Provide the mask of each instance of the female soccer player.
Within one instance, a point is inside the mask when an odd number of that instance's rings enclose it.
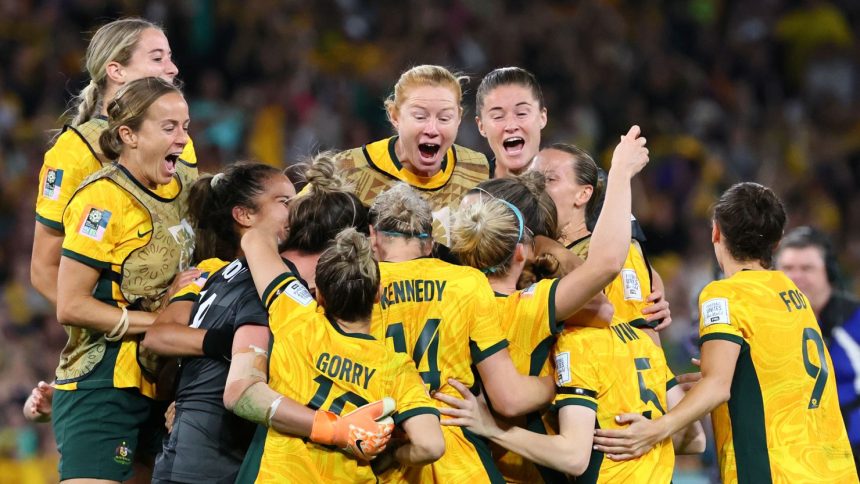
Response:
[[[486,139],[494,155],[490,162],[490,177],[499,178],[520,174],[527,171],[540,148],[541,130],[547,125],[547,111],[541,89],[534,75],[527,70],[517,67],[505,67],[496,69],[484,76],[476,92],[476,121],[479,131]]]
[[[189,216],[198,236],[197,257],[212,255],[225,259],[238,258],[229,264],[218,258],[205,260],[198,266],[205,271],[212,269],[187,289],[180,290],[164,314],[179,307],[177,324],[164,324],[161,316],[147,333],[143,345],[162,355],[184,357],[178,378],[174,427],[157,461],[153,475],[153,482],[197,482],[201,480],[234,482],[255,430],[254,423],[235,416],[225,408],[223,400],[233,346],[249,339],[268,348],[268,315],[258,296],[239,244],[241,237],[249,228],[270,218],[279,220],[283,230],[277,237],[286,239],[289,212],[288,203],[296,193],[283,173],[267,165],[255,163],[238,163],[219,175],[202,177],[192,188]],[[367,224],[366,209],[348,198],[355,196],[344,191],[333,175],[333,161],[323,153],[310,164],[305,176],[314,183],[315,190],[304,197],[303,203],[313,200],[328,202],[328,219],[304,219],[309,210],[300,210],[294,220],[298,228],[312,225],[323,235],[348,225],[354,220],[365,228]],[[349,425],[361,426],[360,413],[345,419],[323,411],[316,411],[286,398],[272,424],[279,430],[307,437],[320,444],[346,446]],[[318,249],[311,254],[314,264],[318,256]],[[285,260],[294,272],[292,262]]]
[[[76,111],[74,118],[58,137],[46,154],[40,173],[36,207],[36,221],[31,266],[32,286],[55,305],[57,297],[57,276],[63,240],[63,211],[77,188],[84,179],[101,168],[109,160],[100,149],[99,137],[107,127],[107,108],[119,89],[131,81],[145,77],[158,77],[172,83],[179,70],[171,59],[171,51],[168,41],[160,27],[145,20],[134,18],[112,21],[97,30],[87,48],[85,66],[91,80],[75,99]],[[192,178],[196,178],[196,157],[190,137],[178,159],[191,169]],[[199,274],[191,272],[180,283],[184,285]]]
[[[364,449],[382,449],[394,424],[401,425],[410,442],[396,450],[396,458],[404,464],[421,465],[436,461],[445,450],[436,408],[425,392],[418,373],[405,356],[389,353],[383,342],[370,336],[370,319],[379,288],[379,270],[367,238],[353,229],[342,231],[319,258],[315,276],[317,288],[316,301],[282,262],[278,254],[276,236],[280,228],[276,223],[256,226],[243,235],[242,243],[256,288],[268,310],[274,343],[271,353],[269,385],[265,384],[266,351],[254,345],[242,346],[237,340],[224,400],[236,411],[270,421],[276,416],[284,396],[336,415],[379,399],[377,418],[384,418],[393,412],[393,423],[373,432],[350,429],[355,445],[348,449],[364,458]],[[326,447],[306,442],[299,436],[270,428],[256,482],[378,482],[369,464]]]
[[[634,459],[668,436],[709,412],[712,416],[722,482],[859,482],[839,405],[830,356],[823,342],[819,326],[807,299],[782,271],[771,270],[773,254],[783,234],[786,216],[782,203],[770,189],[754,182],[735,184],[724,193],[714,207],[711,237],[717,261],[725,278],[708,284],[699,295],[701,360],[702,377],[677,406],[659,419],[649,420],[630,414],[618,415],[617,422],[631,426],[618,430],[597,430],[596,448],[615,460]]]
[[[486,157],[482,154],[454,144],[462,116],[460,79],[443,67],[431,65],[421,65],[412,68],[402,74],[395,86],[393,94],[385,103],[390,122],[398,133],[394,136],[343,152],[339,155],[341,167],[350,181],[355,185],[358,196],[368,205],[383,191],[399,181],[403,181],[421,191],[430,203],[435,221],[434,238],[444,244],[447,240],[447,228],[450,210],[456,207],[467,190],[489,177],[489,169]]]
[[[584,151],[571,145],[558,143],[543,149],[534,160],[534,169],[544,173],[547,180],[547,190],[555,202],[558,212],[560,241],[580,257],[587,260],[592,235],[588,228],[598,216],[603,195],[604,185],[597,182],[599,170],[593,159]],[[627,259],[619,275],[606,287],[605,293],[615,308],[615,315],[635,327],[643,328],[659,345],[659,337],[655,330],[665,328],[671,321],[668,304],[662,295],[662,281],[659,276],[650,266],[639,241],[631,237]]]
[[[399,184],[378,196],[371,208],[372,236],[380,263],[382,278],[379,311],[375,314],[373,334],[387,339],[396,352],[410,354],[430,393],[451,393],[456,391],[446,383],[448,378],[464,378],[471,387],[475,382],[471,367],[475,365],[496,411],[507,416],[521,415],[539,409],[550,401],[554,393],[550,379],[525,376],[516,371],[507,349],[508,344],[500,327],[498,309],[486,277],[476,269],[454,265],[427,257],[431,248],[432,221],[429,205],[407,184]],[[445,430],[446,454],[437,463],[420,470],[395,470],[392,479],[413,482],[499,482],[501,475],[493,463],[486,442],[467,431],[449,428]]]
[[[541,132],[547,122],[547,113],[541,89],[534,75],[520,67],[505,67],[493,70],[482,79],[476,94],[476,120],[480,132],[487,140],[494,155],[491,161],[491,177],[500,178],[522,173],[532,166],[540,148]],[[631,320],[643,319],[647,322],[664,321],[660,328],[665,328],[671,321],[668,304],[663,298],[662,283],[656,276],[654,291],[649,290],[639,307],[623,307],[622,311],[631,312]],[[558,198],[555,188],[558,176],[550,174],[550,188],[557,205],[559,221],[562,225],[557,228],[561,231],[569,231],[571,213],[568,207],[572,202]],[[587,239],[582,239],[581,244],[584,248],[575,251],[577,255],[583,258],[587,255]],[[634,220],[634,237],[639,238],[640,228]],[[584,237],[588,231],[580,233],[576,238]],[[619,300],[613,299],[614,305],[619,306]],[[596,176],[592,186],[597,187]],[[651,277],[649,268],[648,282]]]
[[[128,83],[108,106],[109,123],[99,139],[102,152],[116,162],[91,175],[73,195],[63,215],[64,237],[57,287],[57,317],[69,334],[69,343],[64,347],[56,374],[53,424],[60,455],[60,479],[93,478],[119,482],[131,477],[131,465],[136,456],[157,453],[160,426],[157,422],[163,412],[154,403],[155,385],[143,376],[138,360],[138,336],[149,328],[172,278],[191,257],[193,235],[184,217],[191,169],[177,160],[187,143],[188,107],[180,91],[166,80],[150,77]]]
[[[544,279],[522,290],[517,290],[517,285],[530,254],[533,238],[527,227],[554,225],[555,208],[544,190],[542,175],[533,171],[521,176],[489,181],[481,184],[490,188],[483,197],[479,190],[469,195],[458,213],[452,228],[453,241],[452,250],[464,264],[474,267],[485,273],[494,291],[502,318],[501,325],[510,343],[511,355],[519,372],[536,376],[551,374],[549,355],[558,333],[562,331],[565,321],[596,295],[617,275],[626,257],[628,244],[622,234],[630,231],[629,205],[612,201],[608,202],[603,224],[595,230],[595,251],[583,265],[559,279]],[[498,462],[507,482],[534,482],[560,480],[561,476],[544,468],[538,468],[514,453],[507,453]],[[617,169],[634,175],[648,162],[644,138],[637,138],[638,130],[624,137],[616,149],[613,164]],[[539,412],[528,415],[523,426],[533,431],[546,434],[546,429]],[[611,198],[623,195],[616,193],[607,194]],[[544,223],[534,222],[544,218]]]
[[[268,165],[256,163],[237,163],[215,176],[203,176],[192,186],[189,198],[189,218],[197,236],[196,257],[207,257],[197,265],[203,273],[195,282],[179,291],[146,334],[142,346],[161,356],[183,356],[176,380],[175,411],[170,435],[166,439],[153,469],[153,482],[234,482],[256,426],[230,413],[222,404],[234,333],[247,325],[267,328],[268,316],[258,297],[246,265],[242,259],[226,262],[242,256],[239,246],[240,235],[272,211],[282,219],[285,235],[288,215],[287,204],[296,192],[284,173]]]

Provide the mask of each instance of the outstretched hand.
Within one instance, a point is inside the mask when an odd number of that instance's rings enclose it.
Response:
[[[644,168],[649,161],[649,151],[646,147],[646,138],[641,136],[641,130],[638,125],[634,125],[629,130],[627,134],[622,136],[613,153],[611,170],[622,169],[628,176],[632,177]]]

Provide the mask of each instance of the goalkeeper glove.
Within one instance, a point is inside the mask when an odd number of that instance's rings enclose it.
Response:
[[[342,417],[328,411],[318,410],[315,415],[310,437],[313,442],[326,445],[334,445],[364,460],[370,460],[383,451],[390,438],[394,423],[390,415],[394,412],[396,404],[395,400],[385,396],[382,400],[367,404]]]

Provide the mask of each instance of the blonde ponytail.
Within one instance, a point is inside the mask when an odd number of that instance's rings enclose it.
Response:
[[[522,216],[517,208],[509,203],[495,198],[477,200],[473,203],[463,207],[456,212],[451,231],[452,251],[463,264],[480,269],[485,273],[499,275],[507,273],[510,262],[518,244],[524,239]]]

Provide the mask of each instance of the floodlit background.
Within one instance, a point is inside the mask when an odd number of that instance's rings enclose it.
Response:
[[[88,81],[80,68],[89,36],[99,26],[119,16],[138,15],[165,26],[191,109],[191,132],[203,172],[239,159],[258,159],[278,166],[291,164],[320,149],[353,147],[390,135],[382,104],[402,70],[421,63],[440,64],[470,76],[458,144],[490,153],[474,124],[474,92],[482,76],[495,67],[517,65],[533,71],[542,85],[550,116],[543,142],[572,141],[605,162],[617,138],[633,123],[642,125],[653,159],[637,185],[634,212],[645,228],[652,262],[665,279],[674,322],[664,339],[670,363],[676,372],[688,371],[698,290],[715,277],[707,210],[717,195],[735,181],[752,180],[772,186],[788,206],[791,226],[813,224],[834,237],[839,259],[849,277],[860,269],[860,53],[860,3],[852,0],[724,2],[717,0],[636,1],[352,0],[287,1],[74,1],[0,0],[0,389],[0,482],[55,482],[56,450],[49,426],[25,425],[19,408],[37,380],[51,380],[65,337],[52,308],[28,284],[37,177],[43,154],[68,100]],[[711,449],[702,457],[679,459],[675,483],[709,482],[715,460]],[[856,277],[848,285],[857,293]]]

